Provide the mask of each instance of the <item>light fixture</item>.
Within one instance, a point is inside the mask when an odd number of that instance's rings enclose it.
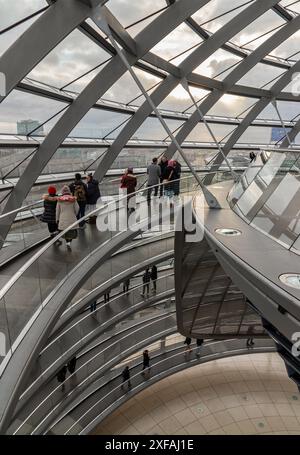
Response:
[[[218,234],[225,236],[237,236],[242,234],[243,233],[239,230],[234,228],[219,228],[214,231]]]
[[[300,289],[300,272],[299,274],[295,273],[286,273],[279,276],[279,280],[286,285],[295,289]]]

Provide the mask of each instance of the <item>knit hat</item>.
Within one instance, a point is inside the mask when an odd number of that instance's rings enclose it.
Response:
[[[128,167],[128,169],[127,169],[129,173],[132,173],[133,171],[133,167]]]
[[[174,167],[176,163],[175,164],[175,160],[169,160],[168,162],[168,166]]]
[[[56,193],[56,187],[54,186],[49,186],[48,189],[48,194],[51,195],[55,195]]]
[[[71,193],[70,188],[66,185],[64,185],[62,189],[62,195],[72,194]]]

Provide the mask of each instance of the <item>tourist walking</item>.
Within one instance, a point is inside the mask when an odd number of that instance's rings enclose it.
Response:
[[[79,207],[77,215],[77,219],[79,219],[85,216],[85,213],[87,201],[87,186],[82,180],[80,172],[75,174],[75,179],[74,181],[70,186],[71,193],[75,196]],[[83,220],[79,223],[79,227],[83,229],[85,226],[85,220]]]
[[[76,364],[77,360],[75,355],[68,363],[67,366],[68,369],[70,374],[76,373],[75,372],[76,368]]]
[[[154,190],[154,196],[158,196],[158,191],[161,173],[161,168],[158,164],[158,160],[155,156],[155,158],[153,158],[152,162],[147,168],[148,179],[147,186],[148,186],[147,191],[147,202],[150,206],[152,190],[153,192]]]
[[[123,293],[127,293],[129,290],[130,283],[130,279],[129,278],[125,280],[123,284]]]
[[[168,159],[164,156],[162,156],[160,160],[159,165],[161,170],[160,179],[160,197],[162,197],[164,193],[164,188],[163,181],[167,178],[166,175],[167,175],[166,172],[168,165]]]
[[[101,196],[100,193],[98,180],[94,179],[92,173],[87,174],[87,188],[86,209],[86,213],[89,213],[95,210],[96,210],[97,206],[96,207],[97,202]],[[91,224],[95,224],[96,222],[97,215],[93,215],[89,217],[88,222]]]
[[[192,350],[191,347],[191,341],[192,341],[190,337],[186,337],[184,343],[186,345],[185,350],[186,351],[190,352]]]
[[[175,164],[174,160],[169,160],[168,163],[165,174],[165,179],[163,180],[164,186],[164,193],[167,197],[171,199],[174,195],[174,182],[173,182],[175,178]]]
[[[157,266],[155,265],[153,265],[151,269],[150,276],[152,283],[152,292],[155,293],[156,293],[157,287],[157,276],[158,278]]]
[[[142,373],[144,377],[145,375],[145,370],[147,370],[147,373],[150,374],[150,359],[149,352],[146,348],[143,353],[143,362]]]
[[[197,339],[196,342],[197,347],[196,350],[196,356],[199,357],[200,355],[201,347],[204,341],[203,339]]]
[[[122,372],[122,382],[121,389],[124,389],[124,385],[127,384],[128,391],[129,390],[131,389],[130,372],[129,366],[126,366]]]
[[[67,367],[65,364],[59,371],[57,374],[57,378],[58,382],[62,384],[62,392],[65,388],[65,384],[64,382],[66,378],[67,371]]]
[[[175,165],[174,166],[174,183],[173,181],[174,196],[179,196],[180,192],[180,186],[181,168],[181,164],[176,160],[174,160]]]
[[[135,195],[133,194],[136,190],[137,180],[133,173],[133,169],[132,167],[128,167],[128,168],[124,174],[121,179],[121,184],[120,188],[126,191],[127,197],[127,209],[130,213],[135,210]]]
[[[145,290],[146,292],[148,297],[149,293],[150,283],[151,279],[151,275],[149,269],[147,268],[144,274],[142,280],[143,278],[143,290],[141,294],[141,296],[145,297]]]
[[[59,233],[57,224],[56,219],[56,213],[57,199],[58,197],[56,193],[56,186],[48,186],[48,193],[43,196],[44,205],[44,209],[43,213],[41,217],[41,221],[47,223],[51,239],[55,237]],[[62,242],[58,239],[55,244],[61,244]]]
[[[71,195],[71,191],[66,184],[62,189],[62,195],[57,198],[56,215],[56,219],[58,226],[59,231],[63,231],[71,225],[76,222],[79,208],[75,197]],[[71,249],[71,241],[77,237],[77,229],[71,229],[64,234],[64,238],[66,241],[67,248]]]

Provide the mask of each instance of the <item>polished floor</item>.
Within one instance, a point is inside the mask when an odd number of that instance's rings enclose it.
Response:
[[[295,384],[288,378],[283,361],[275,352],[267,354],[252,354],[213,361],[178,373],[155,384],[131,399],[103,421],[93,432],[93,434],[133,435],[138,434],[161,435],[199,435],[212,434],[216,435],[287,434],[300,434],[300,395]]]

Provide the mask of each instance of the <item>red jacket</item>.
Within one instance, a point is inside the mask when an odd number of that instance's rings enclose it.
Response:
[[[126,188],[127,190],[127,194],[129,194],[135,192],[135,188],[137,184],[137,180],[135,176],[131,174],[125,174],[122,176],[121,183],[121,188]]]

